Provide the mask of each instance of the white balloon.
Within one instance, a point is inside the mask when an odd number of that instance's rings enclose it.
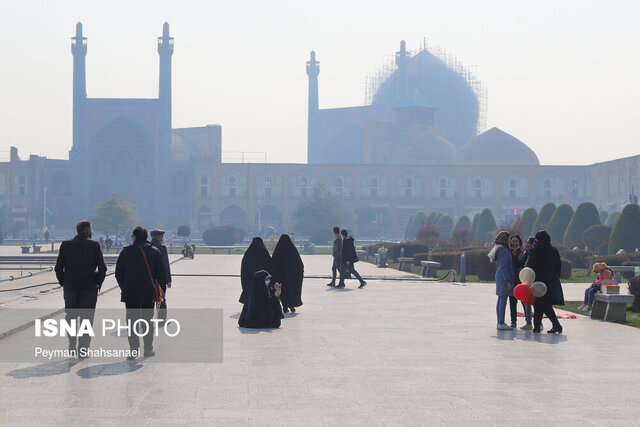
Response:
[[[547,287],[545,283],[541,282],[537,281],[539,282],[534,282],[531,286],[532,294],[536,296],[536,297],[540,297],[544,296],[547,292]]]
[[[521,282],[528,285],[532,284],[535,280],[535,274],[534,270],[529,267],[526,267],[521,270],[519,274],[519,278]]]

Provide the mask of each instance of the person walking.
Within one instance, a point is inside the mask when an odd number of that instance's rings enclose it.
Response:
[[[496,306],[497,322],[497,330],[513,330],[513,328],[505,323],[506,306],[508,297],[513,294],[513,285],[515,281],[515,274],[511,254],[508,248],[509,240],[509,233],[506,231],[500,231],[494,240],[495,244],[489,254],[490,261],[496,263],[496,271],[495,275],[497,302]]]
[[[561,268],[561,263],[560,256],[556,248],[551,245],[551,240],[550,236],[546,231],[542,230],[535,235],[535,241],[526,265],[534,270],[536,276],[536,280],[545,283],[547,287],[547,291],[545,295],[541,297],[537,297],[534,306],[534,323],[533,332],[540,333],[542,324],[543,315],[547,315],[553,326],[547,333],[562,333],[563,329],[554,310],[553,305],[565,305],[563,291],[560,280]]]
[[[83,220],[76,224],[77,235],[72,239],[61,242],[55,267],[55,271],[58,282],[62,286],[66,313],[65,318],[68,323],[80,317],[81,321],[88,318],[92,325],[94,316],[98,293],[105,278],[107,268],[105,264],[103,255],[98,242],[91,239],[92,233],[92,227],[89,221]],[[80,359],[86,358],[91,339],[90,335],[84,335],[77,339],[69,334],[69,351]]]
[[[172,287],[171,271],[167,248],[163,243],[165,231],[161,229],[154,229],[150,231],[151,241],[151,245],[160,251],[162,258],[165,273],[164,277],[166,282],[161,284],[164,293],[163,300],[159,305],[158,310],[158,319],[160,319],[160,325],[163,325],[167,318],[167,312],[166,297],[167,289]]]
[[[345,288],[344,278],[348,269],[360,282],[360,289],[366,286],[367,282],[363,280],[359,273],[355,270],[355,263],[359,261],[355,247],[354,238],[348,234],[347,229],[342,229],[341,234],[343,238],[341,257],[342,262],[341,267],[340,281],[336,288]]]
[[[154,313],[154,279],[161,283],[166,283],[165,274],[162,258],[159,250],[151,245],[147,240],[148,234],[145,228],[138,226],[133,230],[132,237],[133,243],[122,250],[118,256],[115,273],[116,279],[121,290],[121,301],[125,303],[127,321],[132,329],[135,322],[143,319],[149,327],[143,337],[144,345],[144,357],[156,356],[153,350],[153,329],[150,322]],[[132,361],[139,352],[140,344],[140,337],[131,329],[128,337],[131,355],[126,358]]]
[[[333,229],[334,239],[332,249],[332,256],[333,260],[332,267],[332,278],[331,282],[326,285],[334,288],[337,274],[339,271],[340,275],[339,283],[344,283],[341,266],[341,257],[343,242],[340,232],[340,228],[336,226]]]
[[[273,272],[273,280],[277,283],[281,283],[281,291],[280,300],[282,304],[284,313],[290,312],[294,313],[297,307],[303,305],[301,298],[303,280],[304,278],[304,265],[298,251],[289,235],[282,234],[273,252],[272,258]]]
[[[245,304],[248,296],[248,291],[251,287],[255,273],[261,270],[272,271],[272,259],[261,237],[254,237],[250,245],[243,256],[241,263],[241,281],[242,291],[239,300],[240,303]]]

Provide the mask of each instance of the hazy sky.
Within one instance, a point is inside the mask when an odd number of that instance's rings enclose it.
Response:
[[[402,38],[416,52],[425,36],[429,45],[448,51],[476,73],[488,91],[488,128],[496,126],[527,143],[545,164],[582,164],[640,154],[640,48],[639,2],[631,1],[414,1],[401,0],[249,1],[68,1],[0,0],[2,63],[0,70],[0,157],[7,159],[9,145],[18,146],[23,157],[31,153],[66,159],[71,146],[72,108],[72,58],[69,45],[77,21],[82,20],[88,41],[87,70],[88,97],[157,97],[158,67],[156,40],[166,19],[176,40],[173,58],[173,127],[199,126],[214,123],[222,124],[223,151],[266,151],[270,162],[306,162],[307,78],[304,66],[311,49],[316,50],[321,69],[319,82],[320,108],[363,105],[365,78],[391,59]]]

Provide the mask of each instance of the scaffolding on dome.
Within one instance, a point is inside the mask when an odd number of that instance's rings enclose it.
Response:
[[[486,88],[471,69],[476,67],[464,66],[457,58],[443,49],[429,46],[425,37],[418,53],[426,50],[439,59],[449,68],[465,79],[477,97],[479,110],[478,113],[477,132],[480,133],[486,131],[487,121],[488,97]],[[365,105],[371,105],[375,95],[382,84],[393,72],[396,68],[394,60],[395,55],[387,58],[382,67],[375,72],[366,76],[365,89]],[[413,58],[415,51],[408,51],[409,55]]]

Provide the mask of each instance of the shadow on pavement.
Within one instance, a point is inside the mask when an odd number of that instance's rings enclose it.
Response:
[[[542,343],[547,344],[556,344],[568,341],[568,336],[561,334],[548,334],[545,332],[540,333],[522,332],[519,333],[515,331],[505,331],[492,336],[495,339],[508,341],[512,340],[516,340],[533,341]]]
[[[71,368],[81,361],[77,359],[66,359],[62,361],[50,362],[39,365],[22,368],[9,372],[5,375],[20,379],[51,376],[63,374],[70,372]]]
[[[115,363],[89,366],[78,371],[77,375],[86,379],[99,377],[119,375],[134,372],[142,368],[143,364],[138,361],[122,361]]]
[[[244,334],[257,334],[263,332],[268,333],[272,333],[273,330],[279,328],[264,328],[260,329],[248,328],[238,327],[239,331]]]
[[[342,288],[328,287],[325,291],[345,292],[349,292],[355,290],[352,288],[347,288],[349,287]]]
[[[230,315],[229,318],[238,319],[239,319],[239,318],[241,314],[239,311],[238,313]]]

